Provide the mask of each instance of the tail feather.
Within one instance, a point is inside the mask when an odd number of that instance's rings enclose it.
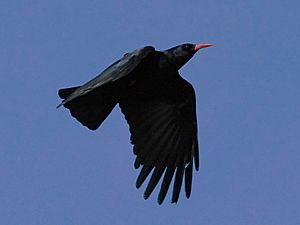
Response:
[[[113,87],[109,86],[104,86],[96,89],[71,101],[66,103],[62,103],[62,105],[70,110],[71,115],[77,119],[80,123],[92,130],[96,130],[102,123],[111,112],[117,103],[116,95],[113,94]],[[58,92],[59,96],[63,99],[65,99],[79,87],[73,87],[71,88],[60,89]]]

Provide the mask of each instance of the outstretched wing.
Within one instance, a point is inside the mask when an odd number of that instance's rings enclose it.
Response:
[[[137,90],[133,93],[120,101],[120,106],[129,125],[131,136],[131,141],[134,146],[134,152],[137,156],[134,164],[136,169],[143,165],[136,182],[137,189],[141,186],[149,174],[153,170],[150,180],[144,194],[144,198],[147,199],[153,191],[161,177],[164,176],[158,198],[158,203],[161,204],[165,198],[174,174],[175,176],[172,199],[172,202],[177,202],[178,200],[182,184],[183,177],[185,177],[185,189],[186,197],[189,198],[191,193],[193,165],[193,160],[197,171],[199,167],[199,156],[197,135],[196,103],[194,90],[191,84],[186,81],[178,75],[177,78],[164,85],[160,88],[148,93],[141,90]]]
[[[146,46],[146,47],[136,50],[130,53],[125,54],[122,58],[111,65],[100,74],[96,77],[85,84],[78,88],[64,99],[61,104],[56,107],[59,107],[73,100],[90,92],[101,86],[115,81],[131,73],[150,53],[155,51],[154,47],[150,46]]]

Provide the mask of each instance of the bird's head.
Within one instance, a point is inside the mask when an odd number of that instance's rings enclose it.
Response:
[[[196,52],[203,48],[210,47],[214,45],[212,44],[191,44],[187,43],[189,44],[183,44],[172,48],[165,51],[164,52],[168,57],[173,66],[174,64],[177,70],[178,70],[186,63],[191,59]]]

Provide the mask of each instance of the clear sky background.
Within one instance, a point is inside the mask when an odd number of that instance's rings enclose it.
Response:
[[[122,225],[126,224],[203,225],[300,225],[300,103],[300,74],[299,61],[300,55],[299,40],[300,2],[295,0],[288,1],[270,0],[236,1],[231,0],[189,1],[158,0],[62,1],[5,1],[0,2],[0,116],[0,225]],[[202,164],[200,172],[195,173],[191,200],[186,200],[182,194],[178,205],[170,204],[170,194],[162,206],[156,204],[157,190],[147,202],[143,198],[144,185],[139,191],[134,187],[138,172],[133,167],[134,156],[129,141],[128,127],[119,109],[115,109],[98,131],[92,132],[82,126],[63,108],[55,109],[60,102],[57,93],[58,88],[79,85],[92,78],[125,53],[148,44],[162,50],[186,42],[216,43],[216,47],[201,50],[180,72],[195,88],[197,95],[198,122]]]

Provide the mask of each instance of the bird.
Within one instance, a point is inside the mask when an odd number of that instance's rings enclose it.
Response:
[[[131,144],[133,145],[133,152],[136,156],[134,164],[135,169],[141,168],[136,183],[137,188],[141,187],[148,176],[149,180],[144,193],[144,199],[148,199],[160,180],[161,184],[157,199],[158,205],[162,204],[173,180],[171,203],[177,203],[184,179],[185,197],[190,199],[191,193],[193,169],[199,171],[199,150],[197,128],[196,103],[196,95],[193,86],[179,74],[179,70],[201,49],[213,46],[213,44],[192,44],[188,43],[179,45],[163,51],[158,51],[152,46],[146,46],[127,53],[97,76],[83,85],[58,90],[58,94],[62,101],[57,107],[63,106],[69,110],[71,115],[77,119],[81,124],[91,130],[96,130],[108,116],[118,103],[129,126]]]

